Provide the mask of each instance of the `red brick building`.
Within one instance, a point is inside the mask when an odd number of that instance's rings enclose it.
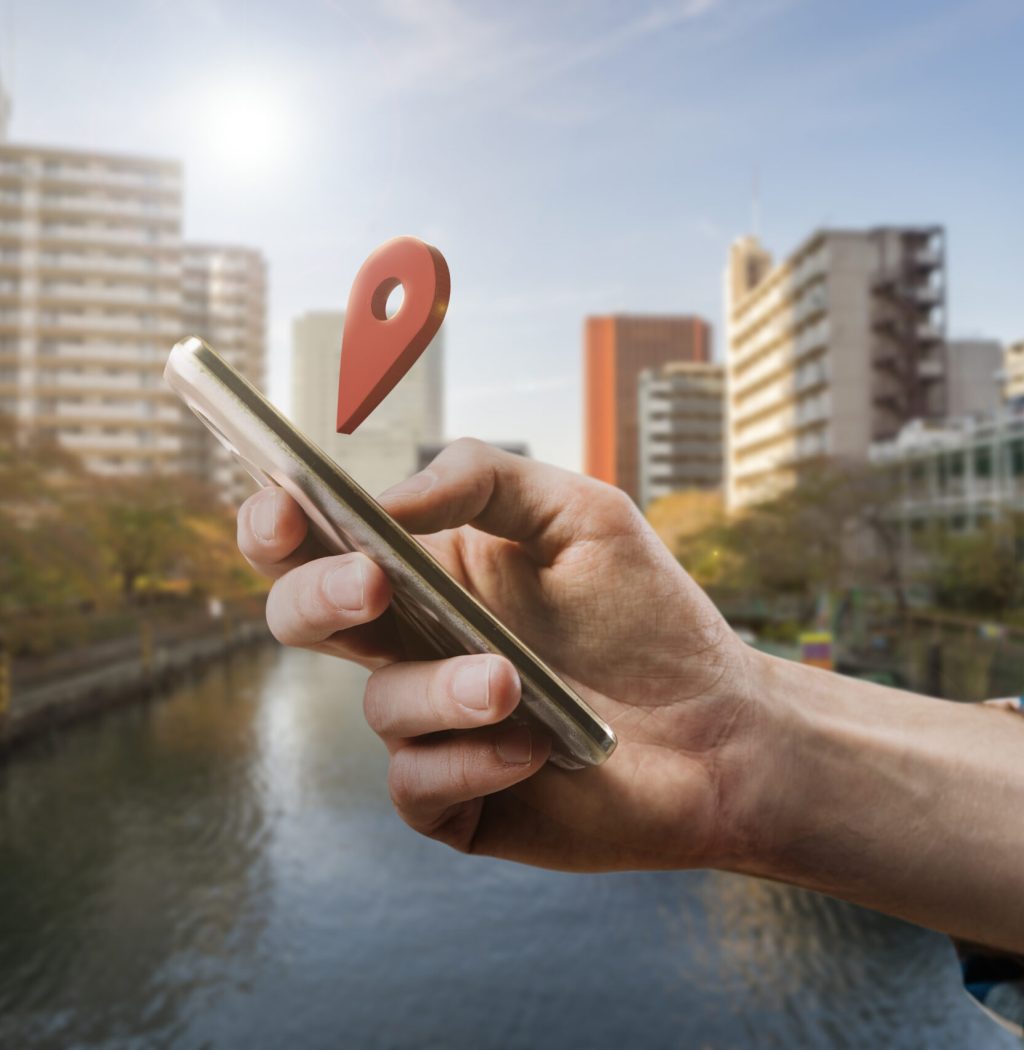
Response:
[[[711,328],[708,322],[694,316],[646,316],[612,315],[586,318],[584,333],[584,469],[587,474],[620,487],[636,501],[639,496],[638,376],[646,369],[658,369],[671,362],[708,362],[711,358]]]

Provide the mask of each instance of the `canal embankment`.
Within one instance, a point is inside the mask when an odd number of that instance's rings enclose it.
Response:
[[[258,601],[227,606],[218,602],[201,607],[166,606],[140,609],[113,622],[100,617],[71,623],[65,640],[59,636],[46,638],[37,651],[0,645],[0,758],[19,744],[47,731],[91,716],[110,707],[148,698],[172,687],[209,664],[248,648],[272,642]]]

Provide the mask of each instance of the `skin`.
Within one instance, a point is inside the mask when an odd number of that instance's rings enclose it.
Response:
[[[371,668],[364,703],[367,720],[389,750],[389,787],[396,810],[413,829],[463,851],[569,871],[710,867],[758,875],[820,890],[969,939],[1019,951],[1024,949],[1024,909],[1004,905],[1024,895],[1024,721],[1016,712],[932,700],[776,660],[743,644],[622,493],[606,485],[468,440],[451,445],[425,471],[383,494],[381,501],[457,578],[557,670],[615,728],[620,745],[603,766],[569,773],[546,763],[550,742],[524,728],[501,725],[519,701],[519,680],[510,663],[495,655],[424,661],[391,619],[389,583],[381,570],[360,553],[325,557],[308,535],[303,512],[283,491],[265,488],[239,510],[239,549],[256,568],[275,580],[267,602],[267,623],[280,642],[338,655]]]

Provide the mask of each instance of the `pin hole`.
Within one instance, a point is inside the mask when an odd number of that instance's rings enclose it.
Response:
[[[376,289],[371,300],[371,312],[376,319],[382,321],[387,320],[395,316],[401,308],[404,302],[404,289],[399,279],[395,278],[386,278]]]

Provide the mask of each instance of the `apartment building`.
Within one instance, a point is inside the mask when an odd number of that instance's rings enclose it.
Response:
[[[363,487],[374,494],[417,471],[420,445],[441,445],[443,434],[443,332],[439,333],[401,381],[351,436],[336,433],[336,407],[344,317],[343,311],[312,311],[296,319],[293,324],[290,414],[297,426],[328,453]]]
[[[182,333],[181,231],[182,173],[177,161],[0,144],[0,410],[13,416],[19,426],[40,429],[80,455],[90,471],[122,474],[198,468],[197,430],[160,378],[169,347]]]
[[[259,254],[245,249],[182,245],[182,165],[172,160],[0,143],[0,412],[12,416],[20,430],[32,429],[52,437],[80,457],[87,470],[100,474],[186,473],[215,485],[229,499],[249,489],[240,471],[162,381],[162,372],[170,347],[185,334],[201,334],[258,384],[262,382],[265,352],[265,267]]]
[[[644,509],[655,499],[682,490],[718,490],[722,485],[724,475],[725,435],[725,374],[723,366],[711,363],[673,362],[658,370],[649,369],[640,374],[638,385],[639,467],[639,506]]]
[[[183,327],[186,332],[203,338],[234,367],[259,388],[265,388],[267,309],[267,271],[265,259],[259,251],[246,247],[189,243],[183,246]],[[229,501],[238,502],[255,487],[252,480],[227,451],[210,434],[202,434],[202,474]]]
[[[1014,402],[1024,400],[1024,340],[1005,346],[1004,352],[1002,378],[1003,384],[1003,396],[1006,401]]]
[[[726,273],[727,353],[727,503],[732,510],[768,498],[796,480],[802,467],[824,457],[866,458],[872,442],[894,437],[908,420],[941,418],[946,412],[947,391],[944,232],[939,226],[816,231],[778,266],[754,237],[734,243]]]
[[[584,469],[587,474],[618,486],[636,500],[640,500],[640,466],[638,408],[639,375],[647,369],[658,369],[672,362],[708,362],[711,358],[711,326],[703,319],[693,316],[661,316],[610,315],[585,318],[584,331]]]

